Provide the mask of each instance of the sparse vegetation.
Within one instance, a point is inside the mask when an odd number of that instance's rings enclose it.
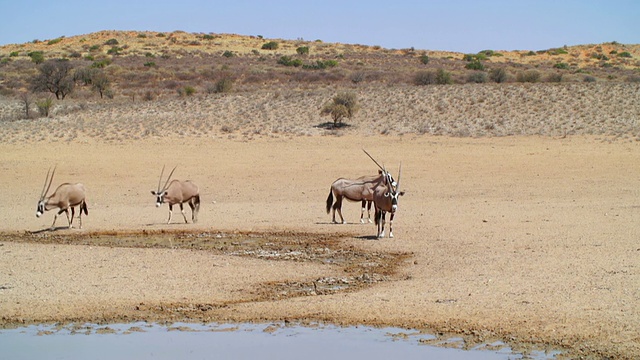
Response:
[[[55,94],[57,100],[63,100],[67,95],[73,91],[74,85],[72,70],[72,66],[69,61],[60,59],[55,59],[46,61],[39,66],[39,74],[31,79],[31,88],[33,92],[47,91]]]

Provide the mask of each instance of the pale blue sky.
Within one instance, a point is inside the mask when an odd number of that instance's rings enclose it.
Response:
[[[501,50],[540,50],[567,45],[588,44],[616,41],[620,43],[640,43],[640,0],[445,0],[437,1],[397,0],[393,1],[303,0],[234,0],[220,1],[190,0],[173,1],[157,0],[0,0],[0,45],[51,39],[62,36],[80,35],[103,30],[144,30],[168,32],[176,30],[203,33],[232,33],[244,35],[260,35],[269,38],[317,40],[355,44],[378,45],[387,48],[414,48],[422,50],[447,50],[470,53],[486,49]]]

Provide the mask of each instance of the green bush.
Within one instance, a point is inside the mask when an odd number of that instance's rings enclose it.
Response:
[[[625,51],[623,52],[622,52],[616,55],[619,57],[630,58],[632,58],[632,56],[629,52]]]
[[[18,51],[15,51],[11,52],[9,56],[11,57],[15,57],[19,56],[19,52]]]
[[[262,45],[262,49],[265,50],[276,50],[278,47],[278,43],[274,41],[270,41]]]
[[[196,89],[192,86],[187,85],[187,86],[184,87],[184,94],[187,96],[191,96],[196,93]]]
[[[476,60],[478,59],[474,60],[465,65],[465,67],[466,69],[483,71],[485,68],[483,64],[478,60]]]
[[[95,61],[91,66],[91,67],[96,68],[103,68],[111,64],[111,60],[107,59],[101,59],[103,60]]]
[[[154,62],[147,62],[143,64],[143,66],[148,67],[157,67],[156,63]]]
[[[298,59],[294,59],[289,56],[282,56],[277,62],[278,64],[286,66],[290,66],[299,67],[303,65],[303,64],[302,60]]]
[[[562,63],[557,63],[552,67],[559,69],[569,69],[569,65],[566,63],[560,62]]]
[[[308,64],[304,64],[303,67],[305,69],[317,70],[321,70],[335,67],[339,63],[335,60],[317,60],[316,63]]]
[[[48,117],[50,113],[50,111],[53,106],[53,98],[49,97],[43,100],[37,101],[36,100],[36,105],[41,116]]]
[[[419,72],[415,74],[413,81],[415,85],[421,86],[434,84],[435,82],[435,73],[432,71],[419,71]]]
[[[419,57],[421,63],[426,65],[427,64],[428,64],[430,59],[428,58],[430,57],[425,54],[424,54]]]
[[[235,55],[234,53],[228,50],[227,50],[223,52],[222,56],[228,58],[234,57]]]
[[[447,71],[443,69],[438,69],[437,71],[436,69],[435,83],[440,85],[444,85],[451,84],[452,80],[450,72]]]
[[[53,45],[61,42],[64,39],[61,37],[54,39],[48,41],[47,44],[48,45]]]
[[[43,62],[44,62],[44,53],[41,51],[34,51],[29,53],[28,54],[28,55],[34,63],[39,64]]]
[[[302,55],[308,55],[310,50],[308,46],[301,46],[296,49],[297,54]]]
[[[110,39],[105,42],[105,46],[106,45],[114,46],[119,44],[118,40],[114,38]]]
[[[213,90],[213,92],[218,93],[226,93],[231,91],[233,85],[233,81],[231,78],[226,77],[219,79],[215,84]]]
[[[121,53],[124,49],[120,47],[115,46],[113,47],[107,51],[107,54],[114,55],[120,55]]]

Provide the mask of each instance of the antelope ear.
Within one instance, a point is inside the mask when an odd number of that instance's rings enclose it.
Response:
[[[151,190],[151,194],[156,195],[156,191]]]
[[[401,191],[399,194],[399,196],[404,196],[405,192],[406,191]]]

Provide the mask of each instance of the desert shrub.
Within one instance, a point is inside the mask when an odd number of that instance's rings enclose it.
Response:
[[[53,100],[51,97],[47,97],[46,99],[38,101],[36,101],[36,105],[41,116],[48,117],[53,106]]]
[[[569,69],[569,64],[562,62],[558,63],[557,63],[552,67],[559,69]]]
[[[143,64],[143,66],[148,67],[155,67],[157,66],[155,62],[147,62]]]
[[[202,39],[207,40],[211,40],[215,39],[215,36],[210,34],[206,34],[202,36]]]
[[[19,52],[18,51],[14,51],[10,53],[9,56],[11,57],[15,57],[19,56]]]
[[[307,46],[301,46],[296,49],[297,54],[302,55],[308,55],[309,53],[309,47]]]
[[[468,75],[467,80],[467,82],[478,83],[483,83],[487,82],[487,75],[486,73],[481,71],[477,71],[472,73]]]
[[[114,46],[119,44],[118,40],[114,38],[110,39],[105,42],[105,45]]]
[[[357,84],[365,80],[366,78],[366,74],[363,72],[359,71],[352,74],[351,73],[350,80],[355,84]]]
[[[420,56],[419,59],[421,63],[426,65],[427,64],[428,64],[430,59],[428,58],[430,57],[425,54],[424,54]]]
[[[264,44],[263,44],[261,48],[264,50],[276,50],[278,47],[278,43],[274,41],[271,41]]]
[[[196,93],[196,89],[192,86],[188,85],[186,87],[185,85],[183,89],[184,91],[184,95],[189,96],[191,96],[195,94]]]
[[[547,76],[546,81],[552,83],[558,83],[562,82],[563,74],[561,73],[552,73]]]
[[[338,62],[335,60],[318,60],[314,63],[310,64],[304,64],[303,67],[305,69],[320,70],[330,68],[337,66]]]
[[[120,47],[115,46],[113,47],[107,51],[107,54],[112,55],[120,55],[121,53],[124,49]]]
[[[465,66],[466,69],[483,71],[485,68],[483,64],[478,60],[474,60],[472,61],[471,61],[467,64]]]
[[[539,81],[541,76],[540,72],[536,70],[527,70],[523,72],[519,72],[516,76],[516,80],[517,82],[526,83],[524,82],[531,83],[535,83]]]
[[[508,76],[506,70],[503,68],[496,68],[490,71],[489,77],[491,80],[497,83],[503,83],[507,81]]]
[[[155,95],[152,91],[148,90],[143,94],[142,99],[145,101],[153,101],[155,97]]]
[[[339,122],[340,124],[343,118],[352,118],[359,109],[358,99],[356,94],[352,92],[342,92],[333,97],[333,99],[325,104],[321,110],[321,115],[329,115],[333,120],[335,128]]]
[[[440,85],[444,85],[451,84],[452,82],[451,73],[441,68],[436,70],[435,77],[435,83]]]
[[[421,86],[435,84],[435,72],[431,71],[419,71],[414,75],[413,82],[416,85]]]
[[[213,89],[208,89],[207,91],[210,92],[211,90],[215,93],[226,93],[231,91],[233,84],[233,80],[228,77],[224,77],[220,79],[214,84]]]
[[[29,52],[28,55],[35,64],[39,64],[43,63],[45,59],[44,57],[44,53],[41,51],[32,51],[34,52]]]
[[[64,39],[61,37],[54,39],[48,41],[47,44],[48,45],[53,45],[61,42]]]
[[[106,58],[94,62],[91,66],[91,67],[96,68],[103,68],[111,64],[111,60]]]
[[[234,53],[228,50],[227,50],[223,52],[222,56],[228,58],[234,57],[235,55]]]
[[[151,58],[155,58],[155,54],[154,54],[150,52],[146,52],[145,55],[145,57]]]
[[[632,56],[629,52],[625,51],[617,54],[618,57],[631,58]]]
[[[299,67],[303,65],[303,64],[302,60],[298,59],[293,59],[292,57],[288,56],[282,56],[277,62],[278,64],[286,66],[290,66]]]
[[[592,82],[596,82],[596,78],[592,76],[588,75],[583,78],[583,82],[591,83]]]

